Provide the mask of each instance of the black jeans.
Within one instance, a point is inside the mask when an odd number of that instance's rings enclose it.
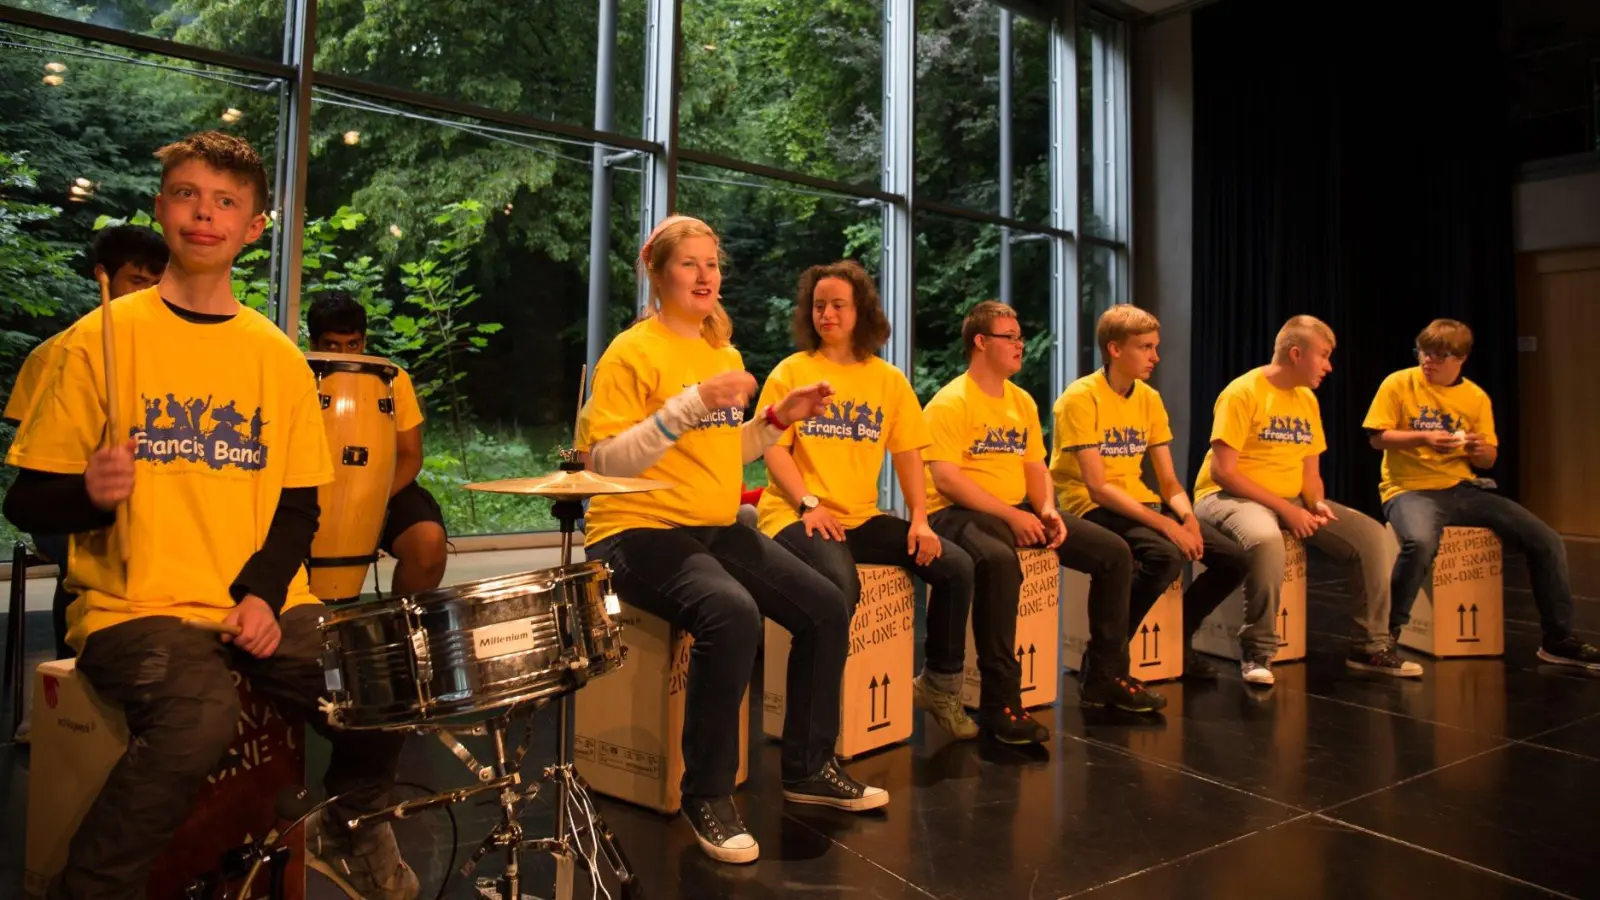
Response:
[[[738,524],[727,526],[628,530],[586,547],[586,555],[610,565],[615,589],[622,600],[687,630],[695,639],[690,657],[683,738],[685,772],[680,786],[685,797],[713,797],[733,794],[738,766],[740,704],[751,676],[765,614],[791,633],[793,640],[787,673],[788,695],[781,756],[782,780],[793,784],[814,775],[832,756],[840,725],[841,680],[848,649],[851,604],[830,581],[759,531]]]
[[[323,782],[329,794],[346,794],[336,806],[343,813],[376,811],[388,804],[405,735],[390,732],[333,730],[315,705],[325,689],[321,664],[322,642],[316,619],[325,608],[316,605],[293,608],[281,617],[282,640],[274,655],[262,660],[220,642],[215,634],[184,626],[174,617],[145,617],[97,631],[88,637],[76,667],[100,696],[123,707],[130,735],[129,748],[112,770],[71,841],[66,866],[48,895],[53,899],[143,898],[150,868],[187,815],[197,795],[236,737],[241,706],[228,668],[237,669],[291,721],[305,720],[332,741],[332,757]]]
[[[964,549],[973,558],[975,577],[972,623],[977,662],[981,677],[980,706],[985,710],[1003,707],[1021,707],[1021,662],[1014,654],[1021,574],[1014,534],[1004,521],[988,514],[958,507],[949,507],[932,514],[929,524],[945,539]],[[1107,677],[1128,672],[1128,587],[1133,563],[1126,543],[1109,531],[1064,514],[1068,537],[1056,552],[1063,565],[1090,574],[1089,612],[1090,639],[1085,658],[1093,660],[1092,670]]]
[[[1085,518],[1121,537],[1129,546],[1135,567],[1129,593],[1129,639],[1156,602],[1182,570],[1184,558],[1177,546],[1165,536],[1142,524],[1103,507],[1098,507],[1087,512]],[[1205,569],[1184,592],[1182,613],[1185,648],[1206,617],[1243,583],[1249,568],[1249,557],[1240,544],[1202,521],[1199,525],[1203,546],[1202,563]],[[1161,513],[1176,522],[1178,518],[1167,509]]]
[[[973,596],[974,564],[969,554],[951,542],[942,540],[942,555],[927,565],[919,565],[908,551],[909,522],[892,515],[879,515],[846,532],[845,543],[825,538],[819,531],[808,538],[803,522],[792,523],[776,536],[776,541],[823,574],[841,590],[853,608],[861,593],[856,564],[899,566],[910,570],[928,585],[925,667],[935,672],[957,675],[963,671],[967,619]]]

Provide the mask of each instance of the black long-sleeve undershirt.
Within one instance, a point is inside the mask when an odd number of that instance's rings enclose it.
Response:
[[[288,587],[303,561],[307,558],[320,516],[316,487],[283,489],[263,546],[245,563],[229,589],[236,602],[249,594],[262,598],[277,614],[285,603]],[[115,513],[98,509],[88,496],[83,474],[65,475],[20,468],[16,480],[6,495],[3,510],[5,517],[21,530],[36,534],[70,534],[108,527],[115,522]]]

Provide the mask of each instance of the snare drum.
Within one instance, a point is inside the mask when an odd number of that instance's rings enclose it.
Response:
[[[617,602],[610,589],[609,569],[598,561],[482,580],[333,610],[320,619],[325,648],[323,668],[334,705],[329,719],[335,727],[350,729],[394,728],[465,721],[508,706],[576,691],[588,680],[620,668],[624,655],[619,628],[611,618]]]
[[[317,489],[321,516],[307,565],[311,592],[323,601],[338,602],[358,597],[370,565],[375,562],[396,466],[396,437],[392,383],[399,369],[387,360],[370,356],[308,352],[308,363],[316,375],[324,424],[333,461],[334,481]]]

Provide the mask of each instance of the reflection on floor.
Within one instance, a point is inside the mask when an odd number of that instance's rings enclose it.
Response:
[[[827,897],[1056,898],[1082,895],[1111,898],[1310,897],[1426,897],[1597,896],[1600,885],[1580,796],[1600,781],[1600,678],[1537,664],[1538,624],[1519,560],[1508,561],[1506,659],[1429,662],[1421,683],[1355,675],[1342,666],[1346,594],[1340,575],[1312,556],[1309,661],[1277,667],[1278,685],[1269,691],[1247,690],[1231,670],[1219,684],[1162,686],[1172,705],[1155,720],[1085,712],[1076,704],[1077,678],[1063,676],[1061,702],[1043,715],[1056,731],[1051,745],[1033,754],[984,742],[951,742],[929,722],[919,722],[911,742],[848,764],[855,776],[890,789],[894,801],[885,813],[857,816],[784,805],[776,779],[777,748],[761,739],[752,746],[750,781],[737,798],[762,847],[762,861],[750,867],[719,866],[703,857],[683,823],[621,803],[599,803],[652,897]],[[403,845],[430,895],[476,848],[496,813],[490,804],[458,806],[458,836],[443,813],[425,813],[398,826]],[[27,748],[0,744],[0,897],[20,887],[29,761]],[[1587,640],[1600,642],[1600,545],[1570,544],[1579,629]],[[434,789],[470,783],[466,772],[437,740],[417,738],[408,747],[401,777]],[[452,569],[451,581],[549,564],[509,553]],[[548,897],[552,868],[536,858],[524,888]],[[46,615],[28,615],[29,648],[48,646]],[[550,757],[551,719],[542,714],[533,759]],[[530,835],[550,830],[548,806],[538,806],[525,820]],[[446,896],[472,897],[466,880],[453,876]],[[333,897],[326,885],[313,884],[311,897]],[[497,870],[492,856],[478,874]]]

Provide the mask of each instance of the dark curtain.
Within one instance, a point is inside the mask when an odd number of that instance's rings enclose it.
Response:
[[[1460,318],[1474,328],[1476,345],[1465,372],[1492,396],[1503,447],[1493,476],[1515,497],[1517,394],[1511,159],[1504,75],[1494,4],[1478,0],[1445,4],[1289,3],[1279,0],[1226,0],[1193,13],[1194,144],[1193,424],[1190,471],[1196,471],[1208,446],[1214,400],[1231,379],[1270,360],[1275,332],[1291,314],[1309,313],[1325,320],[1338,335],[1333,372],[1318,391],[1330,448],[1321,465],[1330,497],[1376,515],[1380,454],[1370,448],[1360,423],[1384,375],[1413,363],[1414,336],[1434,317]]]

